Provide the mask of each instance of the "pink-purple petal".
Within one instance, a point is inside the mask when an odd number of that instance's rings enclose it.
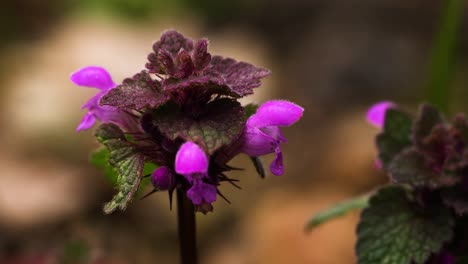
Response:
[[[274,160],[273,161],[270,166],[270,170],[274,176],[282,176],[284,173],[283,156],[279,146],[275,149],[275,151],[276,155]]]
[[[92,127],[96,121],[96,119],[92,113],[91,112],[87,112],[85,116],[84,116],[82,120],[76,129],[77,133],[78,132],[85,130],[86,130]]]
[[[244,153],[250,156],[255,157],[265,155],[274,152],[275,148],[278,143],[275,139],[258,128],[247,125],[244,131],[243,138],[243,144],[241,150]]]
[[[90,67],[85,67],[78,70],[71,74],[70,78],[72,82],[76,84],[76,85],[88,87],[102,89],[100,90],[105,90],[110,89],[116,86],[111,77],[111,76],[104,68],[95,66],[88,66]]]
[[[376,127],[381,129],[383,127],[385,120],[385,115],[387,110],[396,106],[395,105],[394,103],[389,101],[382,101],[371,106],[367,112],[366,116],[368,122]]]
[[[252,126],[259,127],[259,128],[267,126],[289,126],[293,124],[299,120],[302,116],[304,109],[301,107],[291,102],[283,100],[271,100],[273,101],[268,101],[260,106],[255,114],[250,117],[247,122]]]
[[[196,144],[192,142],[185,142],[179,149],[176,155],[175,164],[175,169],[178,174],[186,175],[198,173],[202,174],[206,174],[208,170],[208,165],[209,165],[207,156],[203,150]]]
[[[187,191],[187,197],[191,200],[193,204],[197,205],[201,205],[203,203],[212,203],[216,201],[217,195],[217,191],[216,186],[202,182],[201,180],[197,180],[199,181],[195,181],[191,188]]]

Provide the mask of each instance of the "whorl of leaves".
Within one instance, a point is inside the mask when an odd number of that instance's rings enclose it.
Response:
[[[205,39],[200,39],[194,46],[192,40],[175,31],[166,31],[161,37],[159,41],[155,42],[153,46],[153,52],[148,55],[148,62],[145,67],[152,73],[168,76],[162,82],[162,89],[176,89],[193,85],[207,86],[213,89],[213,93],[228,90],[225,94],[235,97],[241,97],[253,93],[253,88],[257,87],[261,85],[260,79],[269,75],[270,71],[266,69],[257,67],[245,62],[238,62],[233,59],[216,56],[212,56],[208,51],[208,41]]]

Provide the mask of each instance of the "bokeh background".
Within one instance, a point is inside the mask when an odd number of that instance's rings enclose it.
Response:
[[[262,180],[256,174],[247,157],[238,157],[231,164],[247,170],[230,174],[241,181],[242,191],[225,185],[222,190],[233,203],[229,204],[220,199],[214,204],[216,212],[197,216],[201,264],[269,264],[294,263],[343,264],[354,263],[355,226],[360,215],[356,212],[326,224],[308,234],[303,231],[304,224],[312,214],[341,200],[367,191],[386,182],[386,177],[374,167],[375,148],[373,138],[378,131],[365,122],[366,108],[375,101],[389,99],[415,112],[418,102],[446,97],[450,112],[467,110],[468,22],[462,13],[455,40],[457,48],[440,56],[450,59],[445,65],[443,58],[434,66],[442,17],[448,1],[408,0],[351,0],[341,1],[319,0],[250,0],[230,1],[208,0],[16,0],[2,2],[0,13],[0,264],[70,264],[74,263],[115,264],[178,263],[178,250],[175,211],[170,211],[167,196],[161,192],[141,201],[135,200],[127,211],[104,216],[101,205],[112,197],[113,189],[100,170],[89,164],[89,155],[97,146],[91,131],[77,134],[75,128],[84,113],[79,107],[96,91],[73,86],[68,79],[71,72],[83,66],[98,65],[108,68],[117,83],[142,69],[152,45],[164,29],[175,29],[192,38],[210,38],[210,51],[272,69],[273,73],[247,102],[261,102],[274,98],[284,98],[304,106],[306,111],[300,123],[283,131],[290,142],[284,146],[286,172],[283,177],[269,176]],[[431,90],[430,79],[442,71],[450,81]]]

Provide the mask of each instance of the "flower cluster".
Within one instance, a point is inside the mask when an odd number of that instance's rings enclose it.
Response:
[[[385,207],[392,208],[387,218],[400,219],[392,224],[394,230],[403,229],[397,225],[412,227],[411,238],[415,244],[420,242],[420,253],[414,250],[407,253],[407,257],[415,263],[440,263],[444,264],[463,263],[467,262],[468,236],[468,120],[463,114],[458,114],[449,122],[436,108],[425,104],[421,106],[418,115],[414,117],[403,111],[396,105],[390,102],[380,102],[369,109],[367,116],[369,122],[382,130],[377,137],[376,141],[383,170],[389,174],[393,186],[384,188],[372,198],[370,207],[364,211],[360,225],[362,230],[366,229],[368,219],[380,210],[381,216]],[[396,246],[403,237],[409,234],[402,234],[391,242]],[[362,232],[363,238],[358,247],[365,244],[366,234]],[[384,195],[390,199],[393,195],[393,201],[383,199]],[[374,229],[379,229],[379,224],[374,224]],[[398,195],[400,202],[394,202]],[[363,253],[363,257],[368,257],[367,253]],[[405,219],[402,214],[409,217]]]
[[[208,51],[208,41],[204,39],[194,42],[175,31],[166,31],[153,46],[153,52],[149,54],[145,69],[117,85],[105,69],[95,66],[83,68],[72,74],[71,79],[76,85],[96,88],[101,90],[83,106],[88,112],[78,127],[78,131],[89,129],[98,120],[102,123],[96,132],[96,137],[109,150],[109,162],[119,173],[118,183],[119,193],[103,208],[108,214],[118,208],[125,209],[139,188],[145,164],[150,163],[157,164],[158,168],[149,176],[156,191],[167,190],[171,194],[176,189],[183,190],[198,210],[205,213],[212,210],[212,204],[218,196],[225,197],[217,190],[221,182],[226,181],[236,186],[235,181],[227,176],[226,172],[233,169],[227,163],[238,154],[245,153],[254,160],[258,171],[263,173],[258,157],[275,152],[276,157],[269,168],[274,175],[282,175],[284,171],[282,153],[279,145],[286,141],[279,127],[290,126],[302,117],[303,108],[293,103],[282,100],[269,101],[258,107],[254,105],[243,106],[236,100],[253,93],[255,88],[261,85],[261,79],[269,75],[270,71],[250,64],[219,56],[212,56]]]

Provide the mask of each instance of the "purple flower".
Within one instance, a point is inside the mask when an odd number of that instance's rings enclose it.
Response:
[[[248,119],[243,134],[243,144],[241,151],[250,156],[255,157],[275,152],[276,156],[270,167],[271,172],[275,175],[279,176],[284,173],[283,160],[282,154],[279,143],[288,141],[283,136],[279,127],[284,126],[290,126],[299,120],[302,116],[304,109],[296,104],[282,100],[273,100],[265,103],[260,106],[255,114]]]
[[[107,92],[116,86],[108,72],[104,68],[95,66],[88,66],[80,69],[72,74],[70,78],[72,82],[79,86],[99,89],[100,91],[86,103],[82,106],[82,110],[87,107],[88,111],[76,129],[78,131],[86,130],[92,127],[97,120],[107,123],[110,122],[126,126],[124,125],[130,121],[127,114],[118,110],[114,107],[110,106],[100,106],[99,101]]]
[[[208,169],[209,163],[208,158],[204,151],[196,144],[192,142],[185,142],[179,149],[176,155],[175,164],[175,171],[179,174],[183,175],[192,186],[187,192],[187,197],[196,205],[209,204],[215,201],[217,192],[216,186],[203,182],[203,178],[208,178]]]
[[[371,124],[380,129],[382,129],[384,125],[386,112],[388,109],[393,108],[396,106],[393,102],[389,101],[383,101],[375,104],[370,107],[367,112],[366,117],[367,121]],[[377,157],[374,162],[374,167],[378,170],[384,169],[383,168],[383,164],[381,160]]]
[[[159,190],[166,190],[174,188],[176,181],[174,173],[169,167],[165,166],[161,166],[154,171],[151,176],[151,181],[154,187]]]
[[[395,103],[388,101],[382,101],[371,106],[367,112],[366,117],[367,115],[367,121],[371,124],[380,129],[384,126],[385,116],[387,110],[395,107]]]

